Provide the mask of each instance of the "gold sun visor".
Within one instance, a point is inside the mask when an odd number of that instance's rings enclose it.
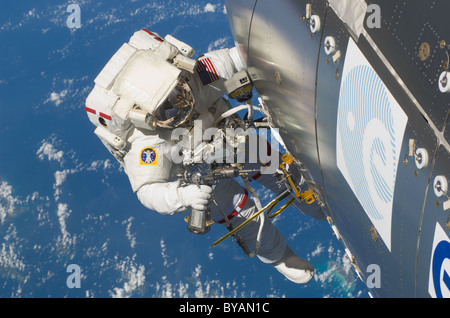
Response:
[[[157,120],[157,124],[161,127],[170,128],[174,128],[179,126],[186,122],[190,117],[194,107],[195,100],[190,87],[184,79],[180,79],[180,80],[175,87],[170,93],[167,99],[155,110],[154,114]]]

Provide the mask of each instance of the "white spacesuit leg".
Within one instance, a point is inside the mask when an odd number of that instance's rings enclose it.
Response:
[[[282,274],[292,282],[300,284],[306,283],[311,280],[314,275],[314,268],[309,262],[298,257],[287,244],[285,238],[267,217],[261,213],[257,218],[241,229],[238,233],[250,249],[257,252],[257,257],[263,262],[272,265]],[[230,220],[231,225],[235,228],[250,217],[256,212],[256,208],[252,200],[248,200],[242,209],[241,212]],[[258,235],[260,230],[262,230],[260,234],[260,244],[257,248]]]
[[[286,241],[282,234],[278,230],[267,217],[261,215],[241,229],[238,233],[246,243],[251,250],[255,252],[257,240],[259,230],[262,224],[261,240],[259,248],[257,251],[257,255],[260,260],[265,263],[271,264],[280,260],[284,254],[287,247]],[[230,220],[232,226],[235,228],[252,216],[256,212],[256,207],[253,201],[249,199],[239,214]]]
[[[291,250],[282,234],[264,214],[261,214],[251,222],[239,230],[237,233],[251,251],[255,253],[262,262],[269,264],[273,266],[288,279],[296,283],[305,283],[309,281],[314,274],[314,269],[310,263],[300,258]],[[252,217],[257,211],[255,204],[246,191],[234,180],[228,179],[217,186],[214,192],[214,202],[221,203],[222,208],[218,208],[214,203],[210,205],[212,219],[228,228],[231,223],[231,228],[236,228],[245,221]],[[223,214],[228,215],[228,222],[223,219]],[[230,202],[235,210],[230,213]],[[228,210],[222,207],[228,206]]]

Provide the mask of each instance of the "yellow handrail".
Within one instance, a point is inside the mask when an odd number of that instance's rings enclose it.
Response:
[[[266,211],[269,218],[273,218],[278,215],[291,205],[297,198],[301,201],[305,201],[306,204],[312,204],[315,200],[314,193],[312,189],[306,191],[301,194],[298,189],[294,183],[290,175],[286,170],[286,165],[291,164],[295,158],[289,153],[287,153],[281,157],[283,162],[280,166],[281,169],[285,175],[295,195],[292,199],[291,199],[284,205],[278,210],[272,214],[269,214],[279,202],[290,194],[289,190],[286,190],[281,193],[264,207],[258,211],[251,217],[232,230],[212,244],[212,247],[214,247],[229,237],[233,235],[244,227],[260,215]]]
[[[292,204],[296,199],[295,197],[293,198],[292,198],[284,205],[278,210],[272,214],[271,215],[269,210],[267,213],[267,215],[269,218],[273,218],[280,214],[282,212]]]

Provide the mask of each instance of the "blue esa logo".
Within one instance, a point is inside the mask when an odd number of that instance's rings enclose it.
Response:
[[[155,149],[151,147],[145,147],[147,148],[143,148],[140,153],[140,165],[157,165],[158,161],[158,155]]]
[[[433,282],[437,298],[443,298],[446,290],[450,290],[450,278],[449,273],[445,270],[444,266],[444,262],[446,259],[450,259],[450,243],[447,241],[441,241],[437,246],[434,253],[433,258],[432,268],[433,278]],[[442,270],[442,275],[440,274]]]
[[[430,263],[429,286],[429,293],[432,297],[439,298],[450,298],[450,240],[440,224],[436,222],[436,225],[434,237]]]

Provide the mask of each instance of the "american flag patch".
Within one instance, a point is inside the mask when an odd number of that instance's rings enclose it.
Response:
[[[198,61],[196,70],[204,86],[209,84],[220,79],[215,68],[213,64],[209,58],[202,58],[198,60]]]

